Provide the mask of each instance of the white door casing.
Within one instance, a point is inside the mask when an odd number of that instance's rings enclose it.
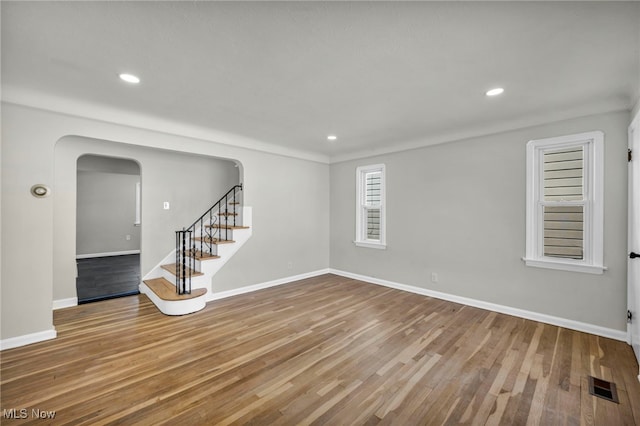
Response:
[[[629,127],[629,149],[631,150],[633,159],[629,163],[628,169],[629,173],[628,214],[628,283],[628,310],[632,314],[632,318],[628,325],[629,340],[639,364],[640,364],[640,258],[631,258],[630,253],[634,252],[640,254],[640,113],[638,113]],[[640,370],[638,377],[640,381]]]

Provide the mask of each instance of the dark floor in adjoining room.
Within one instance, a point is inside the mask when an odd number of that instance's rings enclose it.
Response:
[[[78,299],[78,303],[86,303],[116,297],[138,294],[140,281],[140,254],[126,255],[81,259],[77,259],[78,273],[76,284]]]

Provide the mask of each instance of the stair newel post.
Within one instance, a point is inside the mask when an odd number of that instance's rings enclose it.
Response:
[[[203,218],[201,218],[200,221],[200,252],[202,256],[204,253],[203,247],[203,243],[205,238],[206,233],[205,229],[203,225]]]
[[[233,225],[235,228],[236,224],[236,218],[237,214],[236,207],[237,206],[236,201],[236,189],[234,186],[233,191]]]
[[[225,240],[228,240],[228,218],[229,214],[228,207],[228,191],[226,195],[225,193],[225,213],[224,218],[225,216]]]
[[[190,261],[191,265],[190,268],[191,270],[195,270],[195,265],[197,253],[197,245],[196,240],[195,238],[191,240],[190,249]]]
[[[213,249],[212,251],[213,244],[213,240],[216,230],[215,232],[213,213],[213,209],[209,209],[209,222],[210,228],[209,236],[210,240],[209,245],[209,255],[212,256],[213,254]]]
[[[176,236],[175,247],[176,247],[175,252],[176,275],[176,291],[178,291],[181,278],[180,271],[181,273],[181,268],[178,266],[181,264],[180,253],[180,237],[181,231],[175,231]]]
[[[191,286],[192,270],[193,272],[195,268],[194,259],[194,255],[190,255],[189,258],[188,274],[189,276],[188,285],[188,289],[184,289],[184,293],[190,294],[191,292]],[[188,247],[191,247],[193,243],[192,244],[193,238],[192,231],[191,229],[187,232],[189,233],[188,238],[188,243],[189,243]]]
[[[181,270],[178,276],[182,278],[177,281],[177,290],[178,294],[184,294],[184,290],[186,282],[186,266],[185,261],[186,261],[185,257],[186,253],[186,232],[183,227],[181,242],[181,262],[176,266]]]

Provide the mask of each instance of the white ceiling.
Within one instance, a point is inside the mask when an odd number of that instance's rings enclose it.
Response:
[[[41,100],[62,109],[69,105],[87,105],[160,119],[167,122],[237,134],[275,148],[336,160],[439,142],[599,112],[632,108],[640,94],[640,2],[627,2],[241,2],[2,2],[2,98],[11,102],[36,104]],[[142,83],[133,87],[118,80],[117,74],[126,71],[140,75]],[[505,95],[488,99],[483,92],[495,86],[505,87]],[[339,135],[336,142],[327,142],[327,134]]]

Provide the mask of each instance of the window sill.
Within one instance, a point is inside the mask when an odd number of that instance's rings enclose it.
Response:
[[[371,248],[376,249],[384,250],[386,249],[386,245],[385,244],[369,242],[359,241],[354,241],[354,244],[359,247]]]
[[[538,259],[521,258],[527,266],[567,271],[574,272],[579,272],[593,274],[603,274],[607,269],[607,267],[599,265],[587,265],[553,261]]]

